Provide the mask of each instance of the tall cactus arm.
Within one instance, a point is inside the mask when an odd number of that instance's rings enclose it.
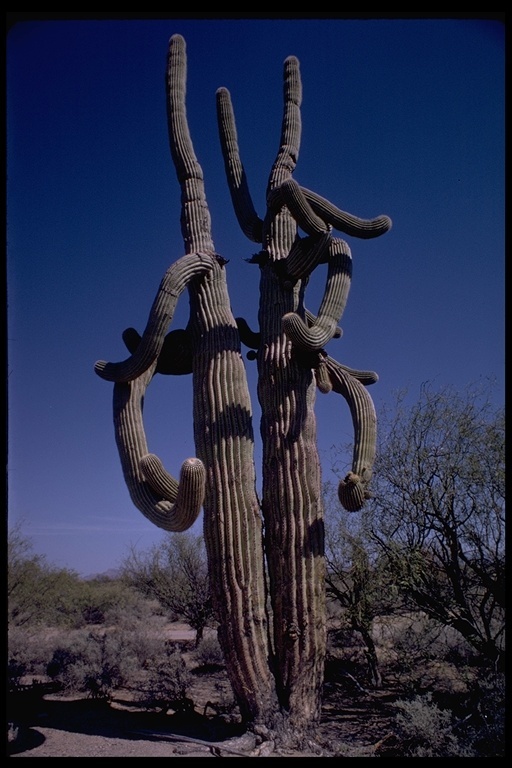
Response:
[[[228,185],[236,217],[242,230],[247,237],[254,242],[261,243],[263,222],[256,213],[249,190],[246,175],[240,157],[235,120],[229,91],[225,88],[219,88],[216,95],[217,101],[217,114],[220,140]]]
[[[117,363],[108,363],[104,361],[97,361],[95,365],[95,372],[103,379],[119,383],[126,382],[138,377],[148,369],[157,358],[162,348],[167,330],[172,320],[179,297],[184,289],[193,278],[205,274],[213,269],[213,259],[211,255],[203,253],[193,253],[184,256],[177,260],[167,271],[162,281],[152,306],[143,336],[134,353],[127,360]]]
[[[206,477],[205,467],[201,461],[195,458],[187,459],[182,465],[179,483],[160,467],[160,476],[155,470],[153,462],[149,457],[142,417],[143,403],[146,389],[153,375],[155,362],[151,367],[133,381],[115,384],[113,402],[115,435],[125,481],[133,503],[153,524],[167,531],[183,531],[191,527],[199,515],[204,498]]]
[[[339,322],[346,306],[351,281],[352,263],[350,250],[345,241],[338,239],[332,239],[329,247],[330,253],[326,290],[316,319],[312,325],[305,321],[295,312],[285,314],[282,321],[283,329],[295,347],[305,351],[316,351],[322,349],[336,334]]]
[[[284,63],[284,81],[283,85],[284,105],[280,143],[280,147],[269,177],[267,192],[267,199],[274,189],[290,178],[296,166],[299,153],[302,126],[300,108],[302,100],[302,82],[301,84],[299,61],[295,56],[289,56]],[[267,212],[267,217],[278,218],[270,208]]]
[[[181,228],[185,247],[185,253],[200,252],[214,252],[213,242],[211,234],[211,219],[205,195],[203,173],[194,151],[187,120],[185,99],[186,93],[186,72],[187,66],[185,41],[181,35],[176,34],[171,37],[169,44],[167,76],[167,103],[168,129],[171,154],[182,194]]]
[[[334,391],[342,395],[349,405],[354,429],[354,443],[352,465],[352,469],[338,485],[338,494],[340,502],[347,511],[357,511],[361,509],[365,501],[369,496],[368,485],[371,478],[376,449],[376,414],[372,399],[360,380],[348,373],[346,369],[331,358],[327,358],[326,363]]]
[[[308,202],[315,213],[326,222],[330,223],[334,229],[348,235],[356,237],[360,239],[368,239],[375,238],[385,233],[391,229],[392,223],[391,219],[385,215],[370,219],[363,219],[343,211],[335,206],[324,198],[308,189],[301,187],[301,189],[304,199]]]

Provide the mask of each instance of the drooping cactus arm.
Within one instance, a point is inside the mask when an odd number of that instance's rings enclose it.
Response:
[[[140,376],[130,382],[114,384],[113,406],[115,434],[124,477],[133,503],[152,523],[165,530],[179,532],[187,529],[197,520],[204,498],[206,473],[202,462],[195,458],[187,459],[182,465],[179,483],[175,480],[160,466],[157,473],[153,460],[148,455],[147,445],[143,423],[142,414],[145,392],[154,372],[155,363]],[[144,469],[149,471],[145,477]],[[153,486],[148,480],[154,480]]]
[[[318,388],[323,393],[330,393],[333,389],[333,383],[329,366],[333,365],[340,369],[346,376],[350,376],[366,386],[376,383],[379,379],[378,374],[373,371],[369,371],[354,369],[341,364],[328,355],[324,350],[320,350],[316,355],[314,362],[311,357],[309,359],[314,368]]]
[[[376,448],[376,415],[374,405],[371,397],[359,379],[347,372],[347,368],[339,364],[328,356],[325,362],[332,385],[332,389],[343,396],[348,403],[352,418],[354,433],[354,441],[352,469],[343,480],[339,482],[338,493],[340,501],[347,511],[357,511],[361,509],[365,500],[369,497],[368,486],[371,477]]]
[[[324,198],[308,189],[300,186],[295,179],[287,179],[280,186],[273,189],[267,198],[268,205],[276,209],[286,205],[299,225],[307,234],[312,235],[326,230],[327,225],[331,225],[335,229],[346,234],[363,239],[369,239],[377,237],[388,231],[392,225],[391,219],[384,215],[370,219],[364,219],[341,210]]]
[[[217,114],[220,140],[228,185],[236,217],[242,230],[247,237],[254,242],[261,243],[263,222],[256,213],[250,193],[244,168],[240,158],[235,120],[229,91],[225,88],[219,88],[216,95],[217,99]]]
[[[315,315],[307,309],[305,309],[305,316],[308,326],[313,326],[316,321],[316,315]],[[341,338],[343,332],[341,328],[337,327],[334,334],[333,338]]]
[[[323,299],[316,319],[312,325],[305,321],[295,312],[285,314],[283,318],[283,329],[294,345],[303,351],[316,351],[322,349],[335,335],[346,305],[351,281],[352,261],[349,246],[341,239],[331,239],[329,246],[329,257],[327,283]]]
[[[344,365],[336,361],[331,357],[327,355],[326,358],[329,367],[333,365],[337,370],[339,370],[347,376],[355,379],[366,386],[376,383],[379,379],[378,375],[376,372],[369,370],[361,370],[352,368]]]
[[[302,194],[313,210],[320,218],[332,225],[333,228],[348,235],[356,237],[360,239],[369,239],[378,237],[390,230],[392,222],[388,216],[384,215],[370,219],[363,219],[343,211],[335,206],[324,198],[308,189],[301,187]]]
[[[309,204],[306,199],[300,186],[293,178],[288,178],[267,196],[267,204],[271,207],[279,207],[285,204],[300,228],[309,235],[315,235],[329,231],[329,227],[323,219],[315,213],[314,209]]]
[[[329,245],[331,241],[331,233],[330,230],[317,235],[305,238],[298,238],[292,247],[288,256],[283,264],[285,271],[284,278],[292,281],[307,278],[314,270],[318,265],[327,261],[329,257]]]
[[[96,362],[95,371],[103,379],[119,383],[129,381],[139,376],[150,367],[160,354],[168,328],[172,320],[179,297],[190,281],[194,278],[205,274],[213,269],[213,259],[211,255],[203,253],[193,253],[184,256],[177,260],[167,271],[161,283],[151,309],[145,331],[135,352],[126,360],[118,363]]]

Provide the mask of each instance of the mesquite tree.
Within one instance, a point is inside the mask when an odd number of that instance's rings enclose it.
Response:
[[[279,151],[269,174],[264,219],[256,215],[238,150],[236,128],[228,90],[217,91],[218,124],[227,177],[236,216],[245,235],[261,247],[251,261],[260,269],[259,329],[253,332],[245,320],[233,317],[227,287],[226,261],[215,252],[201,168],[194,152],[186,116],[186,52],[184,39],[177,34],[170,39],[167,76],[168,121],[171,153],[182,195],[181,226],[185,252],[164,274],[142,336],[130,327],[122,336],[131,356],[119,363],[96,362],[95,373],[114,384],[114,426],[123,472],[133,502],[152,523],[168,531],[183,531],[192,525],[203,507],[205,537],[213,596],[219,623],[219,636],[231,683],[245,723],[275,727],[284,717],[289,726],[305,728],[319,718],[326,642],[323,515],[314,408],[316,389],[340,393],[348,403],[354,427],[353,469],[340,484],[339,497],[346,509],[359,509],[367,496],[376,439],[375,409],[365,386],[377,380],[376,373],[349,369],[326,354],[324,346],[342,331],[337,327],[344,310],[351,281],[351,252],[346,242],[331,235],[334,229],[359,238],[373,238],[386,232],[392,224],[387,216],[364,220],[344,212],[292,179],[300,144],[301,85],[298,59],[289,56],[284,65],[284,107]],[[143,399],[153,375],[192,372],[194,437],[197,456],[184,461],[178,481],[167,472],[159,458],[148,452],[142,417]],[[257,494],[251,401],[240,343],[250,346],[249,358],[257,359],[263,457],[261,500]],[[325,292],[316,317],[305,307],[305,291],[309,276],[320,263],[328,265]],[[169,330],[177,300],[187,287],[191,314],[186,328]]]

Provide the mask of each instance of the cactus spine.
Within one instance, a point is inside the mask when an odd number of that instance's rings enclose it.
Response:
[[[169,269],[161,282],[143,335],[129,328],[122,335],[131,356],[121,363],[96,362],[95,373],[114,384],[114,425],[122,469],[133,502],[151,522],[166,530],[181,531],[193,524],[203,506],[205,538],[213,593],[219,621],[219,635],[230,679],[245,722],[274,727],[284,718],[291,727],[308,728],[320,715],[326,632],[325,624],[323,515],[314,408],[316,389],[339,392],[349,403],[355,435],[352,471],[340,484],[339,497],[347,509],[360,509],[366,496],[375,447],[375,411],[365,387],[377,380],[376,374],[344,367],[326,354],[324,346],[342,333],[338,325],[346,304],[350,284],[352,257],[347,243],[332,236],[332,228],[357,237],[375,237],[388,230],[391,223],[385,216],[367,221],[345,213],[292,179],[299,151],[301,128],[301,84],[298,59],[289,56],[284,65],[284,107],[279,151],[269,174],[265,217],[260,219],[254,208],[238,148],[234,116],[229,93],[224,87],[217,91],[218,125],[227,178],[236,216],[245,235],[262,248],[252,260],[260,269],[259,329],[252,332],[245,320],[232,315],[226,281],[226,261],[215,252],[201,168],[194,153],[186,116],[186,54],[184,38],[176,34],[170,39],[167,76],[168,122],[171,153],[182,194],[181,226],[185,253]],[[167,472],[159,458],[148,452],[141,408],[147,387],[155,373],[176,374],[192,372],[194,435],[197,456],[184,461],[178,481]],[[262,499],[257,496],[251,404],[240,340],[249,346],[258,366],[258,396],[262,411],[260,430],[263,444]],[[305,289],[310,273],[323,262],[327,264],[326,292],[316,317],[305,308]],[[186,328],[169,331],[177,301],[186,287],[191,315]],[[272,616],[268,615],[266,582],[268,572]]]

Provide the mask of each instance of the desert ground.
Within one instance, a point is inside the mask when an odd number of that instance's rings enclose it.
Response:
[[[28,706],[15,739],[8,740],[8,756],[13,757],[290,757],[377,757],[392,754],[394,705],[396,695],[388,689],[379,691],[360,691],[349,678],[332,670],[325,687],[322,718],[312,739],[305,739],[300,748],[277,747],[272,740],[241,732],[235,711],[229,711],[232,692],[223,667],[196,671],[189,695],[192,703],[188,711],[160,713],[140,709],[130,695],[120,690],[110,702],[55,693],[46,695]],[[174,625],[173,639],[188,642],[193,635],[185,625]]]

